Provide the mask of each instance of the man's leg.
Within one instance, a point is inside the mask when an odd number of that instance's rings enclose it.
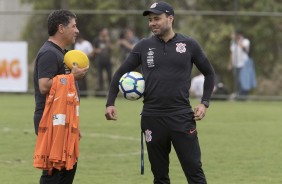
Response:
[[[97,68],[98,78],[98,89],[99,91],[103,90],[104,86],[103,71],[103,64],[100,60],[97,64]]]
[[[169,154],[171,150],[171,144],[167,128],[163,121],[161,117],[150,117],[142,116],[141,123],[142,132],[145,134],[145,137],[148,154],[149,160],[151,165],[151,169],[154,176],[154,184],[170,184],[170,181],[168,173],[169,173]]]
[[[60,171],[56,169],[53,169],[51,175],[48,175],[48,171],[46,171],[44,170],[40,179],[40,184],[72,184],[74,179],[75,173],[76,173],[77,163],[76,163],[73,168],[72,170],[67,170],[63,169]]]
[[[183,170],[189,184],[207,184],[205,177],[202,167],[201,158],[201,153],[197,135],[196,124],[195,120],[193,120],[193,114],[184,114],[182,115],[171,116],[171,123],[169,124],[171,128],[172,143],[174,147],[181,164]]]
[[[109,89],[110,82],[111,84],[112,74],[112,65],[111,61],[109,61],[106,63],[106,67],[105,68],[107,73],[108,87]]]
[[[85,76],[85,77],[79,80],[78,79],[78,84],[80,92],[80,97],[87,97],[87,76]]]

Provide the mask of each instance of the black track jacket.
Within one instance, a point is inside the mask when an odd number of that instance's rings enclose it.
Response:
[[[135,70],[140,64],[145,81],[145,88],[142,115],[147,116],[168,116],[192,112],[191,106],[189,100],[189,90],[191,82],[191,75],[193,64],[197,67],[200,72],[205,76],[204,89],[202,100],[209,102],[214,87],[215,73],[213,68],[206,56],[197,42],[190,37],[178,33],[171,39],[167,43],[155,36],[153,36],[140,40],[123,63],[115,73],[112,80],[110,87],[106,106],[114,105],[115,100],[119,91],[118,86],[119,79],[124,73]]]

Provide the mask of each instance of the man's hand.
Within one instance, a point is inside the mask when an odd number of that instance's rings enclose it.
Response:
[[[106,108],[105,115],[106,119],[109,120],[117,120],[117,112],[115,106],[109,106]]]
[[[202,104],[197,105],[194,109],[194,120],[200,120],[204,118],[206,111],[206,107]]]
[[[89,64],[87,67],[83,68],[78,68],[77,64],[74,64],[71,72],[74,76],[75,80],[78,80],[84,78],[87,72],[88,72],[89,66]]]

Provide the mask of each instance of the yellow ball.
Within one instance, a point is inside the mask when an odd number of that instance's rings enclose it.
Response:
[[[68,68],[72,69],[73,67],[73,63],[76,63],[78,67],[79,68],[84,68],[88,66],[89,64],[89,60],[87,55],[83,52],[79,50],[71,50],[67,52],[64,57],[64,62]]]

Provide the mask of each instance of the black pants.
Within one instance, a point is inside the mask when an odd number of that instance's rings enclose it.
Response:
[[[189,184],[207,184],[204,173],[202,169],[201,157],[201,153],[197,135],[196,127],[196,123],[193,119],[193,114],[189,114],[176,115],[169,117],[162,117],[142,116],[141,121],[141,127],[142,131],[145,135],[146,142],[149,160],[151,164],[151,169],[154,176],[154,184],[170,184],[169,173],[169,156],[171,149],[171,144],[173,145],[178,157],[186,177]]]
[[[97,63],[98,79],[98,84],[99,88],[97,89],[102,90],[104,90],[104,83],[105,85],[104,81],[105,81],[103,76],[103,72],[105,69],[107,76],[107,85],[109,85],[111,81],[112,75],[112,64],[110,60],[106,60],[108,61],[98,61]]]
[[[80,97],[87,97],[87,76],[85,76],[85,77],[77,81],[78,83],[80,93]]]
[[[40,180],[40,184],[72,184],[74,179],[75,173],[76,173],[77,163],[76,163],[73,168],[72,170],[67,170],[63,169],[60,171],[56,169],[53,169],[52,171],[52,175],[48,175],[48,171],[46,170],[43,171]]]

